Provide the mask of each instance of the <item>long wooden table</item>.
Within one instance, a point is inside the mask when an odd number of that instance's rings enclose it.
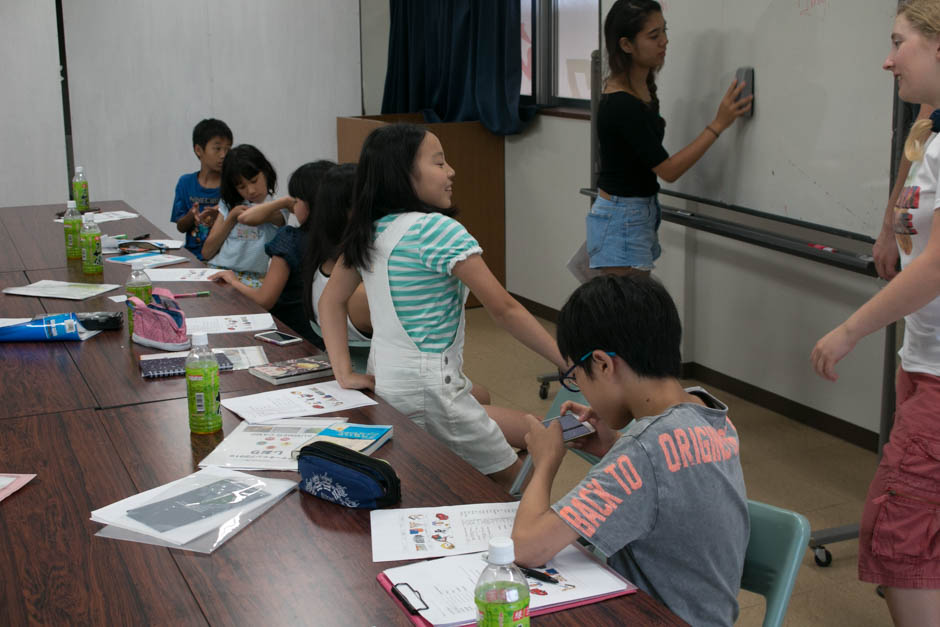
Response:
[[[222,435],[198,436],[189,433],[183,379],[144,381],[138,376],[137,355],[146,351],[128,341],[126,330],[105,332],[85,342],[1,344],[4,389],[0,402],[0,472],[37,473],[38,477],[0,504],[0,586],[5,624],[223,624],[410,625],[374,579],[381,570],[403,563],[372,563],[368,511],[347,509],[296,491],[209,555],[94,537],[99,526],[88,519],[92,510],[195,472],[198,463],[221,441]],[[379,453],[394,466],[402,481],[402,507],[509,501],[508,494],[379,398],[379,405],[337,413],[354,422],[395,425],[395,436]],[[31,221],[49,237],[44,254],[0,252],[0,261],[23,260],[21,270],[0,273],[0,285],[19,285],[42,278],[81,279],[66,261],[56,267],[54,248],[62,249],[61,230],[43,227],[55,206],[0,211],[0,228],[26,229]],[[538,625],[591,624],[679,625],[684,623],[648,595],[641,593],[534,619]],[[123,309],[103,296],[79,302],[0,295],[0,317],[26,317],[43,312]],[[212,297],[180,301],[188,316],[254,312],[257,308],[225,285],[211,285]],[[273,387],[245,372],[221,373],[223,396],[236,396]],[[316,352],[307,342],[287,347],[264,346],[271,361]],[[163,235],[143,219],[106,223],[112,232],[136,232],[129,221],[158,238]],[[215,347],[254,344],[249,334],[221,334],[209,338]],[[107,282],[123,284],[130,269],[105,265]],[[240,420],[223,409],[223,432],[228,434]],[[296,480],[297,473],[262,473]]]

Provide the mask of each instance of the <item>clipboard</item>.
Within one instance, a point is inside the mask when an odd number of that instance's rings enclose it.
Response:
[[[414,625],[425,627],[433,627],[432,623],[425,619],[419,612],[423,609],[428,609],[419,591],[406,582],[393,583],[385,573],[381,572],[377,576],[377,581],[400,609]],[[616,597],[637,593],[637,587],[605,564],[598,562],[598,566],[603,568],[624,583],[624,588],[613,592],[537,608],[530,607],[528,616],[539,616],[599,602]],[[595,559],[584,547],[574,542],[571,546]],[[416,603],[411,602],[408,597],[417,598],[425,607],[415,607]],[[464,623],[453,623],[453,625],[475,625],[475,619]],[[407,587],[408,591],[397,589]]]

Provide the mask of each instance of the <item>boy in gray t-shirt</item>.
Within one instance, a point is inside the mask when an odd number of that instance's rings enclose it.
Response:
[[[609,556],[610,565],[692,625],[731,625],[738,616],[737,598],[749,533],[747,501],[739,456],[739,441],[725,405],[700,388],[683,389],[679,381],[681,327],[673,301],[661,284],[651,278],[602,276],[577,288],[560,312],[557,333],[560,351],[571,365],[562,382],[567,388],[581,391],[592,407],[567,402],[561,410],[574,412],[595,427],[597,432],[572,444],[602,458],[573,490],[555,504],[550,504],[551,485],[565,452],[558,421],[549,427],[535,426],[525,439],[534,463],[533,475],[520,503],[512,534],[518,564],[540,566],[581,535]]]

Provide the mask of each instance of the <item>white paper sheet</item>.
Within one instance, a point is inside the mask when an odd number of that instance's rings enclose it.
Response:
[[[2,293],[17,295],[75,300],[83,300],[122,287],[116,284],[74,283],[52,280],[41,280],[26,286],[4,288]]]
[[[263,478],[223,468],[210,467],[162,486],[138,494],[91,512],[91,520],[157,538],[176,545],[185,544],[216,529],[221,533],[232,527],[240,526],[240,516],[278,498],[297,485],[294,481]],[[221,496],[202,495],[197,492],[220,484],[237,488],[233,491],[225,490]]]
[[[88,214],[89,215],[94,215],[96,224],[112,221],[135,218],[139,217],[138,214],[120,210],[119,211],[105,212],[99,212]],[[63,218],[57,218],[53,222],[63,223]]]
[[[219,333],[255,332],[277,328],[273,318],[268,312],[263,314],[249,314],[187,318],[186,323],[188,336],[199,332],[212,334]]]
[[[209,281],[208,277],[218,272],[218,269],[208,268],[158,268],[146,271],[152,282],[179,282],[202,281]]]
[[[374,510],[370,512],[373,558],[374,562],[414,559],[422,559],[479,552],[487,549],[490,537],[510,535],[519,502],[466,505],[387,510]]]
[[[137,254],[123,255],[105,260],[114,263],[119,263],[130,266],[136,265],[142,265],[145,270],[150,271],[150,269],[162,266],[172,265],[190,261],[190,259],[176,255],[163,254],[157,253],[135,253]]]
[[[327,427],[339,423],[345,423],[348,419],[341,417],[329,417],[327,418],[305,418],[280,420],[274,423],[254,425],[246,422],[241,423],[205,458],[199,463],[199,467],[214,466],[243,470],[283,470],[296,472],[298,469],[297,460],[292,458],[292,451]]]
[[[222,406],[236,414],[247,422],[255,424],[267,423],[278,419],[320,415],[378,403],[359,391],[343,389],[335,380],[313,384],[232,398],[221,399]]]
[[[406,583],[420,594],[428,609],[420,612],[420,616],[435,626],[473,624],[477,610],[473,599],[476,582],[486,565],[484,553],[474,553],[387,569],[384,573],[393,585]],[[554,584],[527,578],[530,592],[530,611],[555,606],[563,607],[573,602],[636,590],[634,586],[583,550],[572,544],[563,549],[542,568],[536,569],[553,577],[560,583]]]

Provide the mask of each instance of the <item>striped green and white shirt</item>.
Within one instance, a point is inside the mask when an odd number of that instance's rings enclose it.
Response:
[[[483,249],[460,222],[438,213],[430,213],[420,218],[409,229],[392,251],[388,264],[389,281],[394,309],[405,331],[422,352],[440,353],[450,346],[456,334],[462,312],[465,286],[451,273],[455,264],[474,254],[481,254]],[[376,221],[376,238],[400,214],[391,214]]]

